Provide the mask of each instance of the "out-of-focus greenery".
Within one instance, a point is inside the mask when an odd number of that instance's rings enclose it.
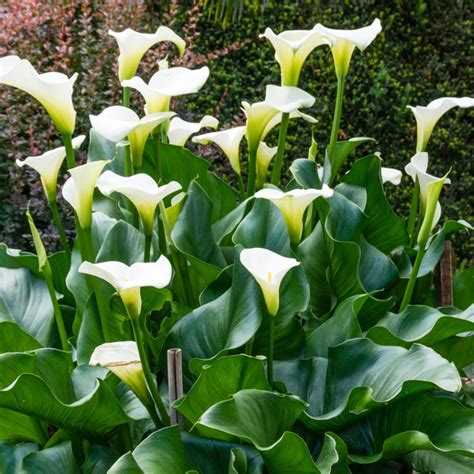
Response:
[[[470,2],[445,0],[433,2],[391,0],[386,2],[374,0],[318,1],[294,1],[268,1],[263,12],[245,9],[237,23],[228,22],[225,28],[196,1],[163,2],[114,2],[117,8],[106,7],[115,14],[104,15],[98,3],[90,2],[89,24],[84,22],[83,4],[72,11],[71,28],[73,39],[81,42],[81,49],[75,48],[68,72],[78,69],[84,73],[96,68],[86,79],[93,82],[94,98],[87,95],[88,89],[82,81],[78,109],[80,116],[83,109],[82,101],[97,104],[95,112],[118,97],[118,83],[111,84],[103,78],[107,77],[106,69],[112,67],[117,53],[114,43],[102,37],[108,27],[116,29],[125,28],[132,17],[134,28],[150,31],[160,24],[170,24],[174,30],[186,37],[191,50],[181,61],[192,68],[207,63],[211,70],[210,79],[201,92],[180,101],[176,109],[184,119],[198,119],[205,113],[219,117],[222,126],[244,122],[239,101],[263,101],[265,85],[279,82],[279,68],[274,59],[273,49],[267,40],[257,37],[268,25],[277,33],[286,29],[309,29],[317,22],[335,28],[356,28],[371,23],[376,16],[381,19],[383,31],[366,51],[354,53],[346,90],[340,137],[371,136],[377,141],[356,152],[358,157],[375,150],[381,151],[386,165],[402,169],[415,151],[416,130],[414,117],[406,105],[425,105],[437,97],[473,95],[474,91],[473,11]],[[447,187],[442,198],[444,216],[455,219],[472,217],[473,200],[472,196],[473,110],[456,109],[447,113],[438,124],[429,143],[430,173],[441,175],[451,168],[451,186]],[[329,49],[321,47],[312,53],[304,68],[300,86],[316,97],[316,103],[309,112],[320,120],[313,130],[319,146],[319,161],[329,138],[336,83]],[[2,178],[0,220],[0,239],[23,246],[21,235],[28,233],[24,216],[12,210],[18,201],[25,202],[33,187],[34,177],[20,174],[14,169],[8,139],[2,132],[0,144]],[[306,156],[311,140],[311,131],[305,123],[291,123],[286,159]],[[392,187],[391,197],[403,215],[407,213],[411,186]],[[23,145],[16,146],[25,156],[32,136],[40,150],[46,150],[40,140],[41,132],[36,129],[28,136],[28,127],[23,127]],[[455,247],[459,258],[469,258],[469,243],[465,234],[456,236]],[[219,172],[229,170],[228,164],[214,151],[206,148],[205,153]],[[37,51],[42,52],[41,31],[54,27],[46,22],[37,34]],[[157,65],[149,60],[142,72],[148,77]],[[77,132],[84,131],[87,116],[82,113]],[[276,146],[276,132],[266,141]],[[21,42],[12,48],[22,56]],[[128,11],[119,8],[121,3],[126,3]],[[10,54],[11,47],[3,45]]]

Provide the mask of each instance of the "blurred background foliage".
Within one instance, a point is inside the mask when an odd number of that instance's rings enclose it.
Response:
[[[415,151],[416,130],[414,117],[406,105],[425,105],[437,97],[474,95],[474,26],[472,2],[457,0],[422,1],[418,0],[266,1],[234,0],[138,1],[113,0],[103,1],[72,0],[65,2],[37,0],[11,0],[0,5],[0,55],[15,54],[28,59],[41,72],[56,70],[71,74],[76,71],[80,74],[75,87],[75,102],[78,115],[76,135],[89,130],[88,113],[99,113],[104,107],[120,103],[121,91],[116,74],[117,49],[114,39],[106,34],[108,29],[121,30],[129,27],[142,31],[153,31],[161,24],[168,25],[185,38],[188,48],[183,58],[176,58],[176,51],[162,44],[148,52],[138,72],[147,79],[157,69],[157,61],[169,52],[171,63],[193,68],[207,64],[211,71],[210,79],[199,94],[183,98],[174,106],[181,118],[198,121],[204,113],[216,116],[224,128],[245,122],[239,102],[263,100],[265,85],[279,82],[279,71],[271,44],[257,36],[269,25],[276,33],[286,29],[308,29],[318,22],[337,28],[358,28],[380,17],[384,31],[364,53],[354,53],[347,85],[340,139],[368,135],[377,141],[358,150],[357,157],[378,150],[387,165],[402,169]],[[51,249],[56,247],[58,238],[51,227],[40,184],[32,171],[16,168],[14,159],[41,153],[61,144],[41,107],[25,95],[3,86],[0,91],[0,240],[15,248],[31,248],[30,238],[24,213],[28,199],[36,206],[35,219]],[[455,109],[445,115],[436,128],[429,145],[431,172],[440,176],[451,168],[451,186],[445,188],[442,199],[445,218],[472,220],[473,196],[472,170],[474,110]],[[305,65],[300,86],[316,97],[316,103],[309,112],[320,120],[313,130],[319,146],[319,161],[329,138],[336,84],[329,48],[316,49]],[[288,139],[287,160],[306,156],[311,140],[311,130],[307,124],[292,122]],[[389,187],[390,198],[400,214],[406,215],[412,187],[405,176],[401,187]],[[231,177],[230,167],[215,148],[200,148],[198,152],[213,162],[216,172]],[[465,233],[454,238],[457,255],[465,262],[470,258],[470,241]],[[131,96],[138,112],[142,106],[139,94]],[[266,140],[276,146],[276,132]],[[80,156],[85,159],[85,145]]]

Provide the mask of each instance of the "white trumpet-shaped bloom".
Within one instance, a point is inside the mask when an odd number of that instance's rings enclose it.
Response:
[[[149,403],[150,397],[149,395],[136,341],[121,341],[119,342],[105,343],[100,345],[95,348],[90,358],[89,365],[105,367],[115,374],[123,382],[130,387],[139,399]]]
[[[151,114],[140,119],[136,113],[127,107],[121,106],[111,106],[102,111],[98,116],[90,115],[89,118],[94,129],[105,138],[113,142],[117,142],[127,137],[130,145],[132,159],[135,166],[140,167],[146,142],[151,132],[160,124],[176,114],[173,112],[164,112]]]
[[[62,164],[66,156],[66,151],[65,147],[59,147],[37,156],[31,156],[22,161],[17,159],[16,163],[20,168],[26,165],[37,171],[40,177],[44,190],[46,196],[49,202],[53,202],[56,196],[57,177]],[[72,145],[74,149],[79,148],[85,139],[85,135],[80,135],[72,140]]]
[[[135,263],[130,266],[120,262],[113,261],[98,263],[83,262],[78,269],[79,272],[100,278],[107,282],[114,287],[121,298],[131,317],[138,317],[141,310],[141,302],[140,287],[153,287],[159,289],[166,287],[170,283],[172,275],[172,268],[168,259],[162,255],[156,262],[142,263]]]
[[[392,168],[385,167],[381,167],[381,171],[382,181],[384,183],[389,182],[394,185],[398,185],[401,183],[402,173],[400,170]]]
[[[377,17],[371,25],[362,28],[351,30],[340,30],[327,28],[319,24],[319,31],[330,43],[336,71],[337,77],[344,77],[347,75],[352,54],[356,46],[361,51],[365,50],[382,30],[380,21]]]
[[[235,172],[240,175],[241,171],[239,157],[240,144],[242,139],[246,132],[246,126],[238,126],[230,129],[198,135],[192,138],[193,142],[201,144],[207,144],[211,142],[219,146],[229,160],[232,167]]]
[[[280,302],[280,297],[279,292],[281,283],[288,271],[301,264],[296,259],[284,257],[272,251],[262,248],[254,248],[250,249],[244,249],[240,254],[240,260],[242,264],[251,274],[255,279],[261,288],[268,311],[272,317],[278,313]]]
[[[467,97],[459,98],[449,97],[445,97],[434,100],[426,106],[408,106],[412,111],[415,117],[417,124],[417,141],[416,152],[425,151],[428,141],[435,126],[438,121],[446,112],[455,107],[467,108],[474,106],[474,99]]]
[[[23,60],[16,56],[7,56],[0,59],[0,83],[20,89],[32,96],[41,103],[48,113],[60,133],[65,134],[72,135],[75,127],[76,112],[72,103],[73,86],[78,76],[76,72],[70,79],[64,74],[56,72],[50,72],[39,74],[27,60]]]
[[[330,198],[333,194],[333,190],[326,185],[323,185],[322,189],[295,189],[288,192],[284,192],[280,190],[271,188],[266,188],[258,191],[254,197],[269,200],[280,209],[286,223],[291,243],[297,243],[300,241],[303,227],[303,217],[306,209],[312,201],[319,197]]]
[[[256,163],[257,169],[257,186],[262,187],[266,180],[268,171],[269,164],[277,152],[278,147],[270,147],[264,142],[260,142],[257,151]]]
[[[203,128],[209,128],[216,129],[219,123],[217,119],[206,114],[199,122],[189,122],[177,117],[172,119],[167,133],[169,144],[180,146],[184,146],[191,135],[198,132]]]
[[[266,28],[265,32],[259,36],[264,37],[270,41],[275,50],[275,58],[279,64],[281,69],[282,85],[287,86],[297,86],[301,71],[305,61],[311,52],[317,47],[321,45],[328,44],[328,40],[323,36],[319,30],[319,25],[316,25],[312,30],[290,30],[281,32],[278,35],[273,32],[271,28]]]
[[[313,106],[315,100],[313,96],[296,87],[267,85],[265,100],[251,105],[246,102],[242,102],[244,112],[247,118],[247,126],[246,135],[249,148],[250,151],[256,152],[261,141],[263,141],[270,131],[281,122],[282,113],[289,113],[290,118],[294,118],[301,117],[311,123],[316,123],[317,120],[299,111],[300,108]]]
[[[410,162],[405,167],[405,172],[412,178],[414,182],[418,181],[420,190],[420,196],[421,206],[423,214],[426,214],[430,186],[434,183],[442,181],[447,184],[450,184],[450,180],[445,177],[441,178],[436,177],[427,173],[427,170],[429,158],[428,153],[424,152],[418,152],[411,158]],[[441,206],[437,201],[430,231],[436,225],[440,218],[441,214]]]
[[[158,112],[168,111],[171,97],[185,95],[198,92],[203,87],[209,76],[209,68],[205,66],[201,68],[193,70],[183,67],[178,67],[166,69],[161,69],[155,73],[147,84],[139,77],[134,77],[129,80],[122,81],[122,86],[132,88],[138,91],[144,97],[146,104],[146,114],[152,114]]]
[[[155,33],[141,33],[129,28],[121,32],[115,32],[109,29],[108,34],[114,37],[118,43],[120,54],[118,59],[119,65],[119,77],[120,81],[132,78],[135,74],[139,64],[142,58],[149,48],[160,42],[168,41],[174,43],[178,49],[181,56],[184,53],[185,41],[181,38],[169,28],[164,26],[160,26]]]
[[[108,160],[98,160],[100,161],[91,162],[68,170],[71,176],[66,182],[63,187],[62,192],[63,197],[74,209],[82,229],[90,229],[92,222],[92,213],[93,195],[97,180],[103,169],[110,161]]]
[[[109,196],[115,192],[119,193],[127,197],[133,204],[139,213],[143,226],[145,234],[152,235],[154,218],[156,208],[163,199],[174,192],[181,190],[181,186],[178,182],[174,181],[162,186],[158,186],[153,178],[146,174],[141,173],[128,177],[121,176],[111,171],[105,171],[99,178],[97,182],[97,186],[103,195]]]

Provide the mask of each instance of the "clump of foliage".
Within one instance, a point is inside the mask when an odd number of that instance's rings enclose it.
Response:
[[[274,50],[282,85],[269,84],[257,102],[242,101],[245,122],[218,129],[218,120],[201,109],[200,122],[185,121],[175,113],[180,96],[202,95],[211,72],[208,67],[173,67],[173,58],[162,58],[150,77],[143,78],[138,68],[144,53],[157,43],[186,58],[185,40],[166,26],[146,35],[130,29],[108,33],[119,43],[118,72],[123,104],[89,109],[91,127],[83,165],[76,158],[86,138],[75,134],[79,117],[75,108],[76,74],[38,73],[29,61],[13,55],[0,58],[0,83],[29,93],[47,111],[60,146],[49,150],[38,140],[38,153],[16,163],[35,175],[62,247],[56,254],[47,251],[36,223],[37,202],[31,201],[25,216],[33,240],[34,254],[0,245],[0,462],[4,472],[57,472],[234,473],[325,473],[373,471],[471,472],[474,466],[474,408],[468,377],[472,371],[474,314],[469,285],[473,269],[461,272],[453,306],[437,308],[432,304],[432,278],[447,236],[471,230],[467,221],[445,219],[446,208],[439,203],[442,190],[449,185],[449,166],[435,174],[428,144],[437,121],[452,109],[474,107],[474,98],[445,97],[411,109],[417,121],[416,142],[404,166],[411,201],[406,219],[393,210],[385,190],[400,187],[402,171],[382,166],[383,148],[368,136],[341,137],[345,97],[354,87],[353,66],[370,61],[373,48],[382,36],[380,20],[360,29],[335,30],[318,23],[309,31],[261,32]],[[314,96],[304,90],[307,59],[322,51],[333,72],[333,116],[329,134],[316,140],[312,137]],[[203,147],[211,143],[224,153],[232,182],[222,180],[210,163],[187,148],[188,140]],[[289,126],[299,120],[300,142],[308,144],[304,158],[293,159]],[[180,373],[166,363],[168,349],[181,349],[184,393],[179,394]],[[64,231],[64,208],[71,214],[72,229]],[[369,154],[354,161],[353,152],[364,147]],[[7,111],[18,120],[22,118],[20,107]],[[65,180],[61,168],[65,160],[70,177]],[[104,63],[117,56],[103,53]]]

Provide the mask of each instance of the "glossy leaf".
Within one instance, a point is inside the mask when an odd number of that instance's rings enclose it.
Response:
[[[33,473],[59,472],[72,474],[81,472],[76,461],[72,449],[71,442],[63,442],[50,448],[49,448],[31,453],[23,459],[22,468],[24,472]]]

